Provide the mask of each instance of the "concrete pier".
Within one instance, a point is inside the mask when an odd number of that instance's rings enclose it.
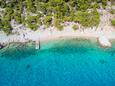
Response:
[[[40,49],[40,40],[36,40],[38,41],[35,41],[35,49]]]

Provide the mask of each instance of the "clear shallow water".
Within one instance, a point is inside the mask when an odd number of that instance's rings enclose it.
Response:
[[[35,50],[34,45],[30,44],[27,45],[13,44],[9,46],[4,49],[0,50],[0,86],[115,86],[115,42],[113,42],[113,47],[108,49],[109,48],[106,49],[100,48],[98,44],[94,41],[90,41],[82,39],[83,40],[77,39],[78,40],[73,39],[75,40],[65,40],[51,41],[46,43],[42,43],[41,48],[41,50]]]

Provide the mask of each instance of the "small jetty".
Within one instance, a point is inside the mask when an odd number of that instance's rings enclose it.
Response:
[[[106,47],[111,47],[112,46],[109,40],[106,36],[101,36],[98,38],[98,42],[99,42],[101,46],[105,48]]]
[[[35,49],[40,49],[40,40],[36,40],[38,41],[35,41]]]

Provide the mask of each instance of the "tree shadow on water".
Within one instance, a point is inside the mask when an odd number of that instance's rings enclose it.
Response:
[[[0,51],[1,55],[0,57],[9,59],[14,60],[20,60],[28,57],[35,54],[36,52],[34,45],[22,44],[13,44],[11,45],[10,45],[5,49],[2,51]]]

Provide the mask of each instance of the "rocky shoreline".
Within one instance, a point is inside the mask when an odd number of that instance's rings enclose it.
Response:
[[[63,24],[68,25],[64,27],[62,31],[58,31],[56,27],[52,26],[54,27],[49,27],[45,29],[44,29],[45,27],[43,25],[41,26],[40,27],[37,31],[33,31],[26,27],[21,24],[19,25],[14,25],[15,21],[12,21],[12,25],[14,28],[12,32],[14,34],[7,36],[4,32],[0,31],[0,49],[7,45],[11,43],[18,43],[16,42],[24,43],[32,41],[36,43],[38,44],[36,45],[40,45],[38,43],[38,41],[42,42],[40,41],[45,41],[58,39],[63,38],[65,39],[70,38],[86,38],[90,39],[91,38],[95,38],[99,39],[101,37],[100,43],[103,44],[104,44],[107,43],[107,47],[109,43],[109,47],[110,46],[109,39],[115,39],[115,27],[111,25],[111,24],[110,20],[114,18],[115,18],[115,15],[110,14],[108,11],[109,10],[100,10],[102,9],[98,10],[98,12],[103,14],[102,16],[101,14],[100,21],[101,19],[99,26],[97,27],[88,28],[82,29],[82,28],[78,23],[79,29],[75,31],[74,31],[72,27],[77,23],[71,22],[66,22]],[[106,42],[104,42],[102,38],[102,36],[104,36],[106,40]],[[39,48],[38,46],[35,48]],[[103,43],[101,42],[103,41]]]

